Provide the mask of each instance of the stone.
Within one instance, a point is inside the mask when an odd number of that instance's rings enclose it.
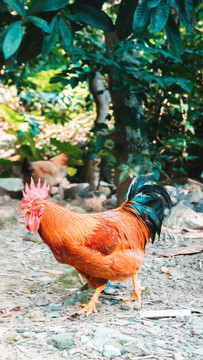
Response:
[[[88,303],[90,299],[90,295],[88,291],[84,291],[80,292],[76,295],[75,296],[71,296],[70,299],[69,299],[65,301],[64,306],[70,306],[74,305],[78,302],[82,304],[84,303]]]
[[[111,189],[109,187],[105,186],[99,186],[99,191],[103,194],[108,198],[111,194]]]
[[[188,181],[186,185],[188,188],[188,184],[191,190],[193,189],[194,190],[198,189],[203,190],[203,183],[200,182],[192,179],[188,178]]]
[[[61,309],[62,304],[52,303],[50,303],[50,304],[46,306],[45,310],[49,311],[47,312],[56,311],[60,311]]]
[[[197,203],[201,200],[203,200],[203,191],[197,190],[193,190],[195,191],[189,191],[187,199],[190,203]]]
[[[176,197],[175,196],[171,196],[172,207],[173,206],[175,206],[176,205],[178,201]]]
[[[22,184],[22,179],[18,178],[0,178],[0,195],[7,195],[11,197],[11,198],[20,199],[22,198],[22,192],[24,189],[23,182]]]
[[[23,237],[23,240],[26,241],[30,241],[38,243],[42,243],[43,242],[39,234],[37,233],[32,233],[28,231]]]
[[[87,335],[82,335],[81,338],[81,343],[84,344],[85,344],[90,341],[90,337],[86,336]]]
[[[73,333],[69,332],[63,332],[52,336],[47,342],[49,345],[53,345],[55,347],[60,350],[70,349],[74,343],[74,340]]]
[[[90,342],[91,346],[95,349],[100,352],[104,352],[103,351],[105,345],[110,345],[115,347],[121,350],[121,351],[126,347],[124,347],[126,343],[133,343],[135,346],[137,342],[137,337],[135,337],[121,333],[121,331],[117,329],[107,327],[102,324],[96,328],[95,334],[93,338]]]
[[[172,211],[170,216],[165,222],[165,226],[171,228],[180,228],[178,229],[186,228],[197,229],[202,226],[203,222],[203,215],[202,213],[198,213],[189,208],[184,201],[180,201],[177,205],[172,208]]]
[[[198,335],[203,335],[203,319],[201,318],[197,318],[193,320],[193,325],[192,323],[194,333]]]
[[[185,353],[179,352],[178,352],[174,354],[174,360],[184,360],[185,358],[184,354],[187,355]]]
[[[118,348],[112,345],[104,345],[103,352],[103,356],[106,356],[110,358],[110,359],[121,355],[121,350]]]
[[[53,186],[50,191],[50,195],[54,196],[55,195],[58,193],[58,189],[60,189],[56,186]]]
[[[112,195],[111,197],[107,199],[105,204],[107,208],[112,209],[112,208],[116,208],[117,204],[117,199],[116,195]]]
[[[10,196],[6,195],[2,195],[4,196],[0,196],[0,205],[3,205],[11,200]]]
[[[88,191],[80,193],[79,194],[75,196],[77,197],[71,202],[71,206],[76,206],[81,207],[87,211],[88,212],[101,212],[103,209],[103,203],[105,202],[106,198],[106,196],[98,191]]]
[[[203,213],[203,199],[199,201],[196,207],[196,211],[200,213]]]
[[[167,185],[166,184],[165,188],[167,192],[168,192],[171,197],[172,195],[175,196],[177,192],[177,188],[175,186]]]
[[[84,192],[89,190],[89,183],[71,183],[73,184],[68,184],[68,188],[67,186],[64,190],[64,197],[65,199],[70,198],[75,198],[75,196],[79,193]]]

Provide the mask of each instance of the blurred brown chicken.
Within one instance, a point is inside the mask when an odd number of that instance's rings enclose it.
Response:
[[[27,182],[29,185],[32,177],[36,185],[40,177],[43,184],[45,180],[50,187],[55,186],[61,183],[62,179],[67,175],[67,171],[65,166],[64,166],[67,160],[67,156],[66,155],[62,153],[62,154],[56,156],[48,160],[44,160],[31,162],[26,158],[24,158],[22,166],[22,171],[23,175],[22,176],[24,186]]]

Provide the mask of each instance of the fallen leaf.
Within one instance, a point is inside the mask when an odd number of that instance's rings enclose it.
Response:
[[[182,247],[174,250],[172,251],[166,252],[168,253],[161,254],[161,256],[166,257],[168,257],[180,255],[189,255],[199,253],[203,251],[203,245],[199,245],[195,246],[187,247]]]

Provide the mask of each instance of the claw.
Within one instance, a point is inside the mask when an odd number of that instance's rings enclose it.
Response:
[[[82,304],[83,310],[82,308],[79,312],[80,314],[85,313],[88,315],[92,314],[92,313],[97,311],[96,308],[96,303],[92,303],[91,301],[87,304]]]

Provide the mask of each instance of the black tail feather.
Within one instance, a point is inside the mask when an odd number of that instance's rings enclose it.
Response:
[[[124,209],[133,213],[137,216],[140,215],[145,222],[151,234],[152,244],[154,241],[156,233],[160,235],[162,223],[164,218],[164,199],[171,213],[171,206],[172,206],[170,197],[168,193],[160,182],[152,176],[143,175],[134,179],[131,184],[128,191],[127,196],[127,201],[124,205]],[[156,184],[146,184],[150,182]]]

